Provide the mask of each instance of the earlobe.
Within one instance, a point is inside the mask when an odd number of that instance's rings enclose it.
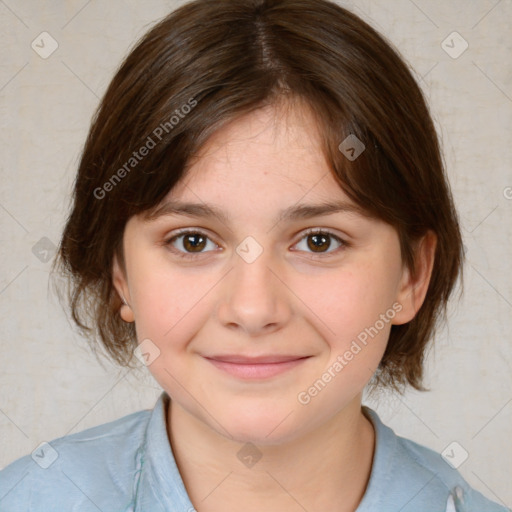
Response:
[[[133,311],[130,305],[130,296],[127,282],[124,271],[122,270],[118,260],[117,255],[114,255],[113,262],[113,269],[112,273],[113,279],[113,284],[123,303],[119,311],[120,316],[125,322],[129,323],[134,322],[135,319]],[[128,300],[125,298],[128,297]]]
[[[432,273],[435,257],[435,251],[437,243],[437,237],[434,232],[429,230],[418,243],[415,250],[415,273],[405,266],[398,292],[397,301],[402,305],[402,309],[395,317],[393,323],[397,325],[404,324],[412,320],[419,310],[425,299]]]

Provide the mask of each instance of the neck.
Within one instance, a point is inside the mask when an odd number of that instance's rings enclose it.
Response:
[[[370,477],[375,441],[373,426],[361,411],[361,395],[358,395],[349,405],[318,428],[299,438],[272,445],[254,445],[236,441],[223,436],[183,409],[178,403],[171,401],[167,415],[169,438],[177,465],[192,503],[198,512],[214,512],[222,510],[266,511],[313,512],[334,509],[338,512],[354,511],[362,499]]]

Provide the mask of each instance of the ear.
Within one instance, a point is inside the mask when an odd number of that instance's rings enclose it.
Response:
[[[113,284],[123,303],[120,309],[120,316],[124,321],[129,323],[135,320],[134,314],[131,308],[131,299],[129,291],[128,284],[124,269],[121,266],[117,254],[115,254],[113,260],[112,274],[113,278]]]
[[[420,240],[415,247],[415,272],[413,273],[408,267],[404,266],[402,277],[400,282],[396,301],[403,307],[395,316],[392,323],[398,325],[407,323],[413,319],[423,303],[425,298],[430,281],[435,257],[435,251],[437,243],[437,237],[434,232],[429,230]]]

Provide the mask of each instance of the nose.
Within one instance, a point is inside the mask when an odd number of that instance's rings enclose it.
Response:
[[[251,336],[256,336],[273,332],[282,328],[290,319],[292,312],[290,300],[290,292],[286,285],[286,280],[278,264],[271,259],[270,255],[264,250],[254,261],[248,262],[236,253],[233,254],[233,268],[227,275],[223,281],[217,311],[219,321],[226,327],[243,332]]]

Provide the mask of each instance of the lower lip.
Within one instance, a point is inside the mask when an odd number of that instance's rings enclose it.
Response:
[[[243,379],[253,380],[270,378],[283,373],[303,363],[308,357],[300,359],[277,363],[245,364],[230,363],[211,359],[206,359],[218,368],[233,376]]]

